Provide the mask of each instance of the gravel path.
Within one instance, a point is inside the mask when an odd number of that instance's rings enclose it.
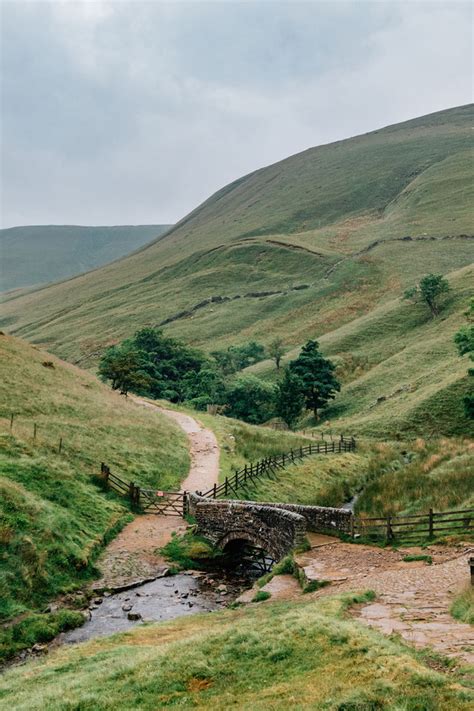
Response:
[[[109,587],[114,588],[135,583],[140,580],[157,576],[168,566],[158,550],[170,540],[172,533],[184,531],[186,527],[185,522],[178,516],[168,516],[152,514],[138,516],[129,524],[122,531],[107,547],[99,561],[99,567],[102,573],[102,578],[93,584],[95,588]],[[204,427],[189,415],[160,407],[135,397],[133,401],[142,406],[155,409],[174,420],[188,436],[191,461],[189,473],[181,485],[182,490],[192,491],[210,489],[218,480],[220,451],[214,433]]]

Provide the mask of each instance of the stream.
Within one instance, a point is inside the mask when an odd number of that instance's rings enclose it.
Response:
[[[56,644],[71,644],[126,631],[142,623],[164,621],[187,615],[223,609],[236,599],[244,589],[251,587],[251,579],[221,570],[212,573],[186,571],[172,576],[161,577],[128,590],[115,593],[105,593],[92,599],[89,609],[90,618],[82,626],[59,635],[56,639]]]

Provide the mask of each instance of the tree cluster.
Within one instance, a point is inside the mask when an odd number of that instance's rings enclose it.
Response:
[[[474,362],[474,299],[472,299],[468,312],[466,313],[469,323],[458,331],[455,337],[455,342],[460,356],[468,355],[470,360]],[[471,384],[469,390],[463,398],[464,407],[466,415],[469,419],[474,419],[474,387],[471,379]],[[470,378],[474,377],[474,368],[469,368],[468,371]]]
[[[297,358],[289,363],[276,386],[249,374],[238,372],[265,357],[265,348],[256,342],[231,347],[224,351],[214,351],[210,358],[197,349],[193,349],[153,328],[143,328],[132,337],[108,349],[100,361],[99,374],[103,380],[109,380],[113,388],[126,395],[130,391],[156,399],[161,398],[177,403],[185,401],[197,409],[204,410],[210,404],[222,405],[226,414],[251,423],[260,424],[276,416],[281,417],[289,427],[294,427],[304,408],[312,410],[316,419],[320,409],[333,399],[340,386],[334,374],[335,366],[321,355],[317,341],[308,341]],[[268,350],[279,370],[283,349],[281,341],[276,339]]]

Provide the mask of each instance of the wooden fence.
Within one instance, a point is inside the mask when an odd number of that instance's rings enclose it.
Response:
[[[455,534],[461,532],[474,533],[474,508],[453,511],[435,512],[431,507],[426,514],[392,516],[374,518],[354,517],[353,536],[376,541],[382,540],[388,543],[402,541],[407,543],[411,541],[416,542],[423,538],[432,539],[439,535]]]
[[[311,442],[307,445],[282,454],[265,457],[255,463],[247,464],[230,477],[226,477],[223,483],[215,485],[206,492],[196,492],[204,497],[216,499],[220,496],[226,497],[232,492],[237,495],[237,490],[255,482],[258,478],[275,474],[278,469],[282,469],[300,459],[317,454],[341,453],[355,451],[356,443],[354,437],[347,438],[340,434],[339,440]]]

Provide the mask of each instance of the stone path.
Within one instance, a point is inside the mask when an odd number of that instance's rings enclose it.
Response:
[[[138,516],[129,524],[122,531],[107,547],[99,561],[99,567],[102,573],[101,579],[95,582],[93,587],[97,589],[105,587],[115,588],[132,584],[140,580],[156,577],[169,565],[157,551],[169,541],[173,532],[183,532],[187,526],[181,517],[148,514]],[[205,428],[193,418],[186,414],[162,408],[139,398],[132,398],[138,405],[156,409],[172,419],[185,431],[188,437],[191,462],[189,473],[180,486],[185,490],[205,490],[212,487],[218,480],[220,448],[213,432]]]
[[[316,597],[344,591],[375,590],[378,599],[354,612],[362,622],[379,629],[386,634],[398,633],[405,640],[417,647],[428,646],[448,657],[455,657],[474,665],[474,627],[457,621],[451,617],[449,610],[455,596],[469,584],[469,572],[468,559],[474,549],[473,544],[461,544],[455,547],[441,546],[432,546],[426,549],[408,548],[396,551],[360,545],[345,544],[328,537],[310,535],[312,550],[296,558],[304,568],[308,579],[329,580],[331,585],[312,594]],[[422,561],[404,562],[402,558],[409,553],[431,555],[433,559],[432,566]]]

